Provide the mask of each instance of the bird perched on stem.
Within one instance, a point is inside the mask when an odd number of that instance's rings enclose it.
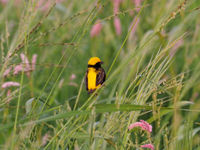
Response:
[[[104,63],[97,57],[91,57],[88,62],[88,68],[86,73],[85,80],[86,89],[90,95],[92,93],[98,88],[101,87],[102,84],[104,83],[106,76],[104,69],[100,65]]]

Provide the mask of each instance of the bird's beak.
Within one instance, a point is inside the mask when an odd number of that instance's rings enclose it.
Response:
[[[102,62],[101,60],[100,64],[104,64],[103,60]]]

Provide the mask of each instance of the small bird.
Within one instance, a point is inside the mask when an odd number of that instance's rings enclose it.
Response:
[[[100,65],[104,63],[97,57],[91,57],[88,62],[88,66],[85,78],[85,81],[86,89],[90,95],[92,93],[103,84],[106,78],[106,74],[104,70]]]

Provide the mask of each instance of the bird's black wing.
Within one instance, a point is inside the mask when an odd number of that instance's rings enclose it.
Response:
[[[106,78],[106,76],[105,72],[103,68],[99,68],[98,71],[96,79],[96,86],[100,85],[98,84],[103,84]]]
[[[88,92],[88,69],[85,76],[85,83],[86,89]]]

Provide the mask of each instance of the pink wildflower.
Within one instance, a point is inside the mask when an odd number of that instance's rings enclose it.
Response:
[[[143,131],[144,130],[150,132],[152,132],[152,126],[150,124],[143,120],[140,120],[140,122],[136,122],[130,125],[128,128],[130,130],[136,127],[141,127]]]
[[[0,0],[1,3],[4,4],[8,3],[9,0]]]
[[[118,13],[121,0],[113,0],[114,9],[113,7],[114,11],[114,14],[117,14]]]
[[[141,145],[141,148],[148,148],[152,150],[154,150],[154,146],[151,144],[144,144],[146,145]]]
[[[102,25],[99,20],[93,25],[93,26],[91,30],[90,35],[92,37],[98,36],[100,34],[102,27]]]
[[[130,124],[131,125],[127,128],[130,130],[136,127],[140,127],[143,128],[143,123],[139,122],[134,122],[136,123]]]
[[[76,77],[75,73],[74,75],[73,73],[70,77],[70,80],[74,80]]]
[[[120,19],[117,17],[114,18],[114,23],[116,34],[119,35],[121,34],[121,26]]]
[[[31,71],[31,68],[27,57],[22,53],[20,54],[22,62],[23,63],[25,64],[25,68],[24,71],[25,71],[27,76],[30,77],[30,72],[28,71]]]
[[[30,71],[35,70],[35,66],[37,58],[37,54],[35,54],[32,56],[32,60],[31,65],[29,62],[27,57],[22,53],[23,54],[20,54],[22,62],[22,63],[14,67],[13,75],[16,75],[20,72],[24,71],[27,75],[28,76],[30,76]]]
[[[11,101],[13,97],[12,96],[10,88],[7,92],[7,103],[9,103]]]
[[[140,9],[139,7],[141,6],[141,1],[143,0],[135,0],[133,1],[136,7],[136,8],[137,13]]]
[[[7,92],[7,97],[11,95],[11,91],[10,88]]]
[[[147,122],[143,120],[140,120],[140,122],[142,122],[144,124],[145,128],[143,128],[149,132],[152,132],[152,126]]]
[[[26,57],[22,52],[20,55],[22,61],[25,62]]]
[[[45,12],[48,11],[49,7],[50,9],[51,4],[51,0],[39,0],[37,4],[37,9],[38,7],[41,11]],[[56,2],[57,2],[57,1],[56,0]]]
[[[43,5],[42,10],[43,11],[48,11],[49,7],[50,9],[51,3],[49,0]]]
[[[14,82],[11,81],[3,83],[2,88],[6,88],[14,86],[19,86],[21,85],[17,82]]]
[[[15,65],[13,75],[16,75],[23,70],[22,64],[20,64],[16,66]]]
[[[10,68],[6,69],[3,75],[4,77],[8,76],[12,68],[13,67],[8,67]]]
[[[27,57],[22,53],[20,54],[22,62],[23,63],[27,66],[25,66],[25,71],[31,70],[31,68]]]
[[[34,54],[32,57],[32,70],[35,70],[35,66],[37,58],[37,54]]]
[[[45,146],[49,140],[51,136],[50,137],[49,133],[46,133],[42,138],[42,146]]]

